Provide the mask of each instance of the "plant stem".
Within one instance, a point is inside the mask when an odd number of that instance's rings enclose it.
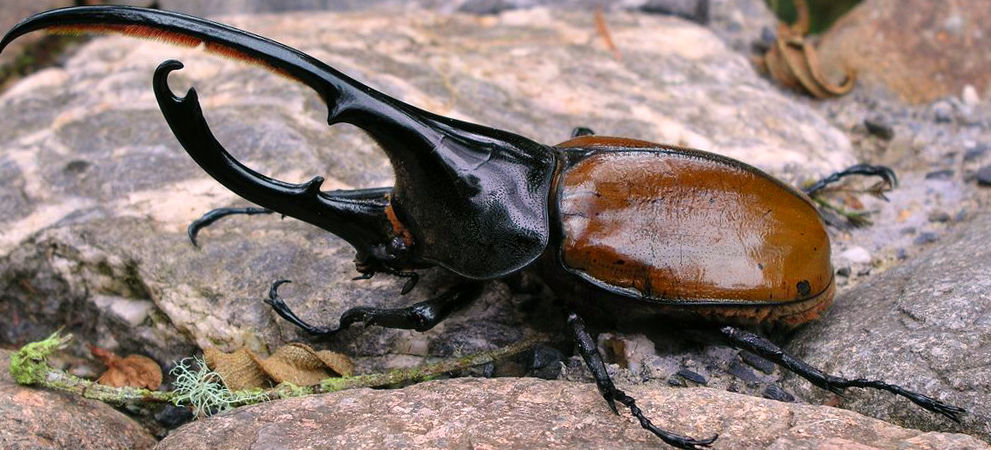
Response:
[[[238,406],[272,400],[359,388],[371,388],[418,382],[446,373],[465,369],[506,358],[529,349],[546,340],[546,336],[536,335],[521,340],[508,346],[459,358],[454,358],[407,369],[397,369],[383,373],[326,379],[313,386],[297,386],[287,383],[262,391],[234,391],[232,398],[244,399],[232,401],[228,406]],[[163,402],[180,403],[187,401],[180,394],[128,387],[117,388],[103,385],[71,375],[48,365],[47,357],[56,351],[63,349],[71,339],[71,335],[61,336],[56,332],[43,341],[27,344],[11,356],[10,372],[19,384],[28,385],[34,384],[113,404],[149,402]]]

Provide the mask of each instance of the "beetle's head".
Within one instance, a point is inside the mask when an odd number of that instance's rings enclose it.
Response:
[[[522,268],[540,256],[548,241],[547,201],[555,161],[550,149],[513,134],[433,115],[363,87],[328,85],[319,90],[330,106],[329,123],[347,122],[364,129],[386,152],[395,171],[396,183],[392,188],[320,191],[321,177],[302,184],[292,184],[266,177],[241,164],[224,149],[209,130],[193,88],[183,97],[174,96],[167,84],[168,73],[183,66],[178,61],[166,61],[155,71],[154,88],[161,110],[181,144],[203,169],[231,190],[254,203],[323,228],[348,241],[357,251],[358,270],[364,273],[404,271],[413,268],[439,265],[465,277],[481,279],[498,277]],[[351,83],[362,86],[336,73],[338,84]],[[352,90],[345,96],[344,86]]]
[[[379,270],[395,271],[437,265],[469,278],[481,279],[498,277],[526,266],[541,254],[549,239],[547,205],[554,164],[552,150],[518,135],[434,115],[377,92],[313,58],[282,44],[221,24],[173,12],[119,6],[67,8],[40,13],[16,25],[0,42],[0,50],[19,35],[47,27],[73,32],[86,31],[116,32],[194,46],[256,64],[298,81],[316,90],[329,107],[329,123],[348,122],[368,132],[387,154],[395,170],[395,187],[344,191],[321,191],[321,176],[302,184],[286,183],[255,172],[232,157],[215,138],[207,125],[193,88],[183,98],[173,94],[167,84],[168,73],[183,67],[178,61],[166,61],[156,70],[153,83],[161,110],[182,146],[204,170],[243,199],[325,229],[348,241],[357,251],[358,269],[367,273]]]
[[[525,267],[542,253],[549,239],[547,205],[555,158],[549,148],[517,135],[431,114],[373,90],[313,58],[282,44],[210,21],[175,13],[123,7],[65,9],[27,20],[9,33],[7,37],[39,28],[38,21],[50,26],[95,23],[112,30],[152,29],[160,36],[182,36],[183,42],[200,42],[207,48],[260,65],[314,88],[329,107],[328,124],[350,123],[366,131],[387,154],[394,169],[396,181],[394,187],[343,191],[321,191],[321,176],[299,185],[272,179],[243,165],[225,150],[210,131],[193,88],[183,98],[173,94],[168,85],[168,74],[183,67],[178,61],[165,61],[155,72],[153,85],[161,110],[181,145],[205,171],[237,194],[261,206],[321,227],[348,241],[357,251],[358,269],[366,274],[381,270],[397,272],[419,267],[441,266],[463,276],[478,279],[498,277]]]

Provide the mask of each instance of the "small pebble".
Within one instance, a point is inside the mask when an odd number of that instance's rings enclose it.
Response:
[[[975,87],[969,84],[968,84],[963,87],[961,98],[964,104],[971,106],[976,105],[980,103],[980,98]]]
[[[953,121],[953,107],[948,101],[938,101],[932,105],[931,109],[936,123],[948,123]]]
[[[935,242],[939,239],[938,235],[932,232],[923,232],[916,237],[913,242],[916,245],[922,245]]]
[[[750,369],[746,367],[743,363],[738,360],[735,360],[730,363],[728,373],[743,381],[748,384],[758,383],[759,379],[756,373]]]
[[[533,357],[530,363],[530,369],[537,369],[560,363],[563,359],[563,354],[556,348],[545,345],[537,345],[533,351]]]
[[[939,210],[934,210],[929,213],[928,217],[928,221],[932,222],[945,223],[950,221],[951,217],[949,213],[945,211]]]
[[[534,377],[549,380],[553,380],[558,378],[562,369],[563,354],[555,348],[543,345],[538,345],[534,350],[533,358],[529,363],[529,374]]]
[[[853,263],[869,263],[871,260],[871,253],[862,247],[856,246],[857,247],[852,247],[842,252],[838,256],[838,258]]]
[[[979,144],[975,146],[967,149],[964,154],[963,158],[964,162],[970,162],[978,158],[988,152],[989,149],[991,149],[991,145],[985,144]]]
[[[772,374],[776,368],[776,365],[772,362],[748,351],[741,351],[740,354],[741,358],[748,364],[766,374]]]
[[[908,257],[908,253],[906,249],[904,248],[899,248],[896,253],[896,255],[897,259],[902,260],[906,260]]]
[[[991,165],[986,165],[978,170],[976,176],[979,185],[984,186],[991,186]]]
[[[909,235],[913,235],[917,233],[917,231],[916,227],[910,226],[900,229],[899,232],[900,234],[908,236]]]
[[[867,130],[870,134],[887,141],[893,139],[894,135],[894,130],[888,118],[880,114],[876,114],[864,120],[864,124]]]
[[[837,275],[843,277],[849,277],[852,272],[852,270],[849,266],[846,266],[839,268],[836,272]]]
[[[684,379],[677,377],[671,377],[667,379],[669,386],[682,387],[686,387],[687,385]]]
[[[761,394],[765,398],[766,398],[783,402],[793,402],[795,399],[793,395],[783,390],[775,384],[771,384],[764,389]]]
[[[93,164],[89,162],[82,160],[73,160],[68,163],[64,168],[65,172],[73,174],[78,174],[83,172]]]
[[[872,269],[871,267],[867,267],[858,271],[857,274],[859,276],[865,276],[870,275]]]
[[[699,384],[706,385],[707,381],[706,377],[696,372],[692,371],[688,369],[683,369],[678,371],[675,375],[693,382]]]
[[[194,419],[194,416],[190,408],[186,407],[177,407],[170,404],[167,404],[154,414],[154,419],[167,428],[173,429]]]
[[[952,178],[955,172],[951,169],[946,169],[944,170],[940,170],[929,172],[925,175],[925,179],[947,180]]]

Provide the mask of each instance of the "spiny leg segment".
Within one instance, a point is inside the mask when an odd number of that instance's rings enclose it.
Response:
[[[879,177],[891,187],[897,187],[897,177],[893,170],[885,166],[864,164],[857,164],[846,169],[832,174],[803,189],[803,192],[811,197],[826,187],[839,181],[844,178],[852,175],[875,176]]]
[[[617,401],[630,409],[631,414],[639,420],[641,426],[660,438],[666,443],[679,449],[697,449],[710,446],[717,439],[718,435],[705,439],[699,440],[665,431],[658,428],[645,416],[640,408],[635,404],[635,400],[616,387],[609,376],[595,342],[588,332],[582,319],[576,313],[570,313],[567,320],[574,339],[587,366],[595,379],[600,392],[615,414],[618,413],[615,403]]]
[[[890,384],[875,380],[859,379],[847,379],[827,374],[813,367],[801,360],[784,352],[781,348],[764,338],[752,333],[732,327],[726,326],[720,330],[733,344],[771,361],[789,370],[810,382],[814,385],[837,394],[842,394],[843,389],[850,387],[872,388],[887,391],[906,398],[925,409],[944,416],[956,422],[960,423],[960,416],[966,411],[961,408],[947,404],[933,398],[907,390],[899,386]]]
[[[290,280],[278,280],[271,286],[268,298],[264,301],[271,306],[278,315],[309,333],[316,336],[331,336],[359,322],[369,325],[377,325],[390,328],[424,331],[428,330],[447,318],[450,314],[466,306],[481,295],[484,282],[464,282],[437,297],[402,308],[389,309],[383,308],[355,307],[348,310],[341,316],[338,328],[318,327],[308,324],[294,314],[278,294],[278,288]]]

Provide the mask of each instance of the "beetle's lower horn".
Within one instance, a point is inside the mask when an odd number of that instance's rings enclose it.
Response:
[[[161,110],[174,134],[190,156],[208,173],[227,188],[244,198],[261,206],[304,221],[325,229],[346,240],[362,253],[370,247],[388,240],[391,228],[385,209],[388,202],[384,190],[376,190],[372,196],[336,195],[320,191],[323,177],[316,177],[306,183],[294,184],[270,178],[243,165],[221,146],[212,133],[203,115],[195,89],[190,89],[185,97],[175,97],[168,85],[168,74],[183,67],[182,62],[171,60],[162,63],[156,70],[153,80],[155,94]]]

